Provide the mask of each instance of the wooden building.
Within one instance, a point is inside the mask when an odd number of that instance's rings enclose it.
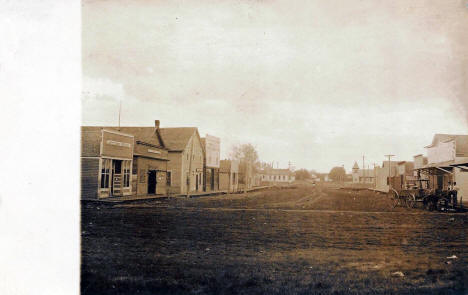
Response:
[[[180,128],[160,128],[160,133],[163,141],[166,147],[169,151],[168,156],[168,182],[170,194],[186,194],[189,192],[203,192],[203,163],[204,151],[199,134],[198,129],[194,127],[182,127]]]
[[[287,184],[291,183],[295,181],[295,176],[293,172],[289,169],[282,169],[268,168],[268,167],[258,172],[259,185],[270,185],[283,184]]]
[[[134,145],[134,151],[132,171],[132,193],[137,196],[148,195],[166,195],[168,191],[167,187],[169,175],[168,174],[168,149],[166,148],[159,129],[160,122],[156,119],[154,127],[113,127],[123,132],[133,135],[135,140]]]
[[[398,161],[383,161],[382,165],[380,168],[379,166],[375,167],[375,181],[374,186],[375,190],[382,192],[388,192],[390,188],[391,182],[391,181],[394,177],[398,175]]]
[[[220,190],[220,138],[213,136],[207,134],[204,138],[200,138],[204,149],[204,172],[203,191],[215,191]]]
[[[124,196],[163,195],[167,195],[167,182],[168,150],[165,146],[159,131],[159,121],[155,120],[155,127],[107,127],[87,126],[82,128],[82,196],[87,199],[92,198],[95,178],[101,185],[97,194],[99,198],[115,196]],[[97,158],[91,157],[99,157],[101,173],[95,172]],[[102,146],[101,151],[96,146]],[[118,189],[121,184],[121,190]],[[125,150],[126,154],[122,155]]]
[[[468,171],[458,164],[466,162],[468,159],[468,135],[435,134],[431,144],[425,147],[427,152],[427,164],[417,169],[418,173],[425,175],[429,180],[429,189],[435,189],[446,190],[452,188],[455,182],[459,191],[458,196],[459,201],[462,197],[466,201],[468,198]]]
[[[132,194],[132,168],[134,145],[134,135],[100,127],[81,127],[81,199],[93,199],[106,198],[114,196],[128,196]]]
[[[353,183],[357,183],[374,184],[375,182],[375,169],[360,169],[357,163],[358,162],[355,162],[352,168],[352,181]]]
[[[235,160],[220,160],[219,183],[219,189],[223,191],[233,192],[237,192],[239,189],[239,162]]]

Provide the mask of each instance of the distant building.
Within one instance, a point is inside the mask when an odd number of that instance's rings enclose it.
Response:
[[[397,176],[398,172],[398,161],[383,161],[382,166],[382,167],[377,166],[374,170],[375,170],[375,182],[374,186],[377,191],[386,192],[388,192],[390,187],[390,179],[393,177]]]
[[[204,191],[216,191],[220,189],[219,186],[220,176],[219,172],[220,168],[220,138],[216,137],[206,134],[205,138],[201,138],[201,141],[204,148]]]
[[[373,184],[375,180],[375,173],[374,169],[360,169],[357,163],[358,162],[355,162],[352,168],[352,182],[355,183],[360,183]]]
[[[397,190],[413,188],[417,185],[416,177],[414,175],[414,162],[410,161],[401,161],[397,163],[397,172],[395,176],[391,178],[391,186]]]
[[[219,190],[231,192],[237,192],[239,188],[239,161],[233,160],[220,160],[219,179]]]
[[[295,181],[295,176],[293,172],[291,170],[287,169],[266,168],[258,172],[259,178],[261,182],[260,184],[262,185],[277,184],[284,184],[291,183]]]

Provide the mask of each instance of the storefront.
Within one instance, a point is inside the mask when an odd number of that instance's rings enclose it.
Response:
[[[82,127],[81,178],[81,193],[82,199],[90,199],[127,196],[132,194],[132,176],[133,154],[134,137],[132,135],[112,130],[107,130],[100,127]]]
[[[136,195],[167,195],[167,188],[170,184],[171,173],[167,171],[167,166],[168,162],[167,155],[168,154],[167,150],[158,146],[140,141],[136,141],[134,158],[133,173],[137,175],[134,184],[134,191]]]

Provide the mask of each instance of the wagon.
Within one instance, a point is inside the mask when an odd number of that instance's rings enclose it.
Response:
[[[389,196],[392,209],[398,206],[408,208],[414,208],[418,206],[431,211],[433,210],[444,211],[456,211],[463,208],[456,201],[456,192],[452,190],[426,189],[421,189],[415,188],[398,190],[391,188],[389,192]]]
[[[391,203],[391,207],[394,208],[398,206],[403,207],[410,208],[414,208],[419,203],[426,204],[428,196],[425,190],[419,189],[403,189],[398,191],[392,188],[389,190],[389,195]]]

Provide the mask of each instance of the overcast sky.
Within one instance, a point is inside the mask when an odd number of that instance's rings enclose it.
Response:
[[[82,6],[83,80],[82,120],[84,125],[117,125],[119,100],[122,100],[121,125],[152,126],[155,119],[161,120],[161,127],[196,126],[202,136],[208,134],[220,137],[222,158],[228,157],[233,144],[251,143],[257,148],[261,160],[278,162],[284,168],[290,160],[296,167],[328,172],[333,166],[344,166],[349,171],[355,160],[361,165],[362,155],[366,155],[366,164],[383,162],[385,154],[392,153],[399,160],[412,160],[413,155],[425,152],[424,146],[430,143],[434,133],[468,133],[468,6],[463,0],[359,1],[138,1],[84,1]]]

